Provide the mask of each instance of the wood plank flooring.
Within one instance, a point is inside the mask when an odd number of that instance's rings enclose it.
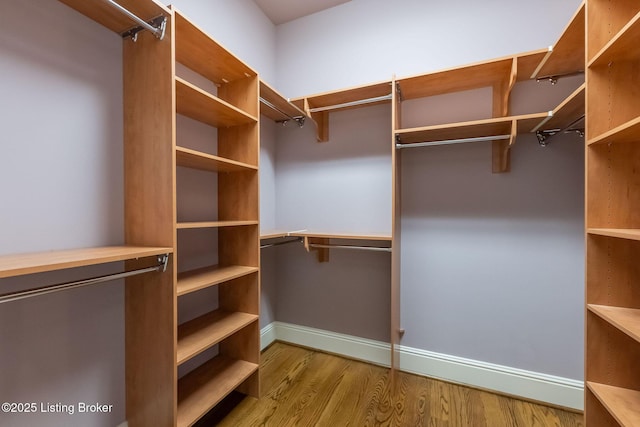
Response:
[[[261,399],[232,395],[217,411],[199,422],[198,427],[218,425],[225,427],[258,426],[325,426],[329,427],[366,426],[488,427],[583,427],[582,415],[410,374],[400,373],[395,384],[396,392],[392,394],[388,369],[276,342],[261,355]]]

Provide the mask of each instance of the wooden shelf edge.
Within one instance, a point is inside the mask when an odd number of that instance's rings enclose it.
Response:
[[[260,97],[272,105],[276,107],[276,110],[261,101],[261,113],[272,120],[277,121],[289,120],[298,117],[306,117],[305,112],[297,106],[288,100],[264,81],[260,80]]]
[[[588,228],[587,231],[588,234],[593,235],[609,237],[625,239],[630,240],[640,241],[640,229],[624,229],[602,228]]]
[[[587,386],[605,408],[622,427],[632,427],[640,425],[640,391],[625,389],[608,385],[591,382],[587,382]]]
[[[177,297],[223,283],[258,272],[259,267],[241,266],[212,266],[178,273],[177,286]]]
[[[213,228],[233,227],[248,226],[258,225],[258,221],[248,220],[240,220],[238,221],[212,221],[190,222],[179,222],[176,227],[178,230],[183,229]]]
[[[177,359],[177,364],[179,365],[187,361],[211,347],[217,344],[233,334],[254,322],[259,320],[259,316],[252,314],[240,312],[228,312],[220,310],[215,310],[178,326]]]
[[[566,98],[552,111],[547,120],[543,120],[534,127],[530,132],[535,132],[539,130],[554,129],[563,128],[579,118],[581,112],[584,117],[585,111],[585,101],[586,83],[583,83],[573,92]]]
[[[640,343],[640,310],[628,308],[607,306],[605,305],[587,304],[588,310],[597,315],[627,335]]]
[[[640,140],[640,117],[635,118],[593,138],[591,138],[587,141],[587,145],[592,145],[613,143],[614,142],[619,143],[632,142]]]
[[[637,39],[640,34],[640,11],[605,45],[605,46],[588,61],[587,67],[592,68],[601,66],[605,66],[612,61],[614,55],[618,59],[626,59],[624,58],[619,58],[611,52],[620,51],[632,51],[627,49],[623,49],[625,44],[632,44],[637,42]]]
[[[230,172],[235,171],[258,170],[259,167],[225,158],[194,150],[179,146],[176,146],[176,159],[177,165],[185,167],[209,171],[215,171]]]
[[[194,94],[190,96],[198,97],[218,106],[221,110],[226,112],[234,117],[233,122],[225,123],[224,122],[211,119],[204,123],[208,123],[216,127],[230,127],[258,122],[258,118],[246,112],[218,97],[213,95],[188,81],[177,76],[175,76],[176,90],[176,97],[180,96],[181,91],[186,90]],[[190,115],[184,113],[184,110],[177,106],[177,113],[191,117]],[[195,120],[201,121],[200,119],[192,117]],[[181,103],[177,100],[177,104]]]
[[[364,234],[352,233],[319,232],[318,232],[305,231],[303,232],[292,232],[288,234],[288,236],[313,238],[330,239],[357,240],[380,241],[391,241],[393,237],[389,234],[380,234],[368,233]]]
[[[178,381],[177,427],[184,427],[191,426],[224,398],[258,370],[258,364],[233,359],[223,356],[216,356],[215,358],[197,368]]]
[[[583,0],[571,19],[554,45],[549,48],[549,52],[543,59],[530,78],[533,79],[564,75],[576,72],[583,71],[585,60],[585,26],[586,18],[585,14],[586,6],[586,1]],[[576,51],[580,54],[576,56]]]
[[[121,246],[108,246],[88,248],[20,254],[0,256],[0,278],[4,278],[51,271],[87,266],[154,256],[173,253],[173,248],[167,247]]]

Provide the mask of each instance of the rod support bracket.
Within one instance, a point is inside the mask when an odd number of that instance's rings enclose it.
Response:
[[[165,272],[166,272],[167,267],[169,258],[169,254],[165,254],[158,256],[159,270],[160,271],[164,273]],[[161,270],[160,268],[161,266]]]
[[[166,31],[167,17],[162,15],[147,21],[149,24],[157,30],[154,33],[155,37],[159,39],[159,40],[163,40]],[[121,36],[124,38],[130,37],[133,42],[137,42],[138,33],[146,29],[141,26],[136,26],[122,33]]]

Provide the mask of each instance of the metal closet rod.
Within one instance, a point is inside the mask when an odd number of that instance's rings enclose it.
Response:
[[[310,243],[309,246],[310,248],[333,249],[361,250],[371,251],[386,252],[392,252],[392,248],[388,247],[363,246],[351,245],[340,245],[322,244],[318,244]]]
[[[163,17],[162,21],[157,28],[155,27],[143,19],[134,14],[116,2],[112,0],[102,0],[115,9],[129,18],[145,29],[149,31],[154,34],[157,38],[161,40],[164,38],[166,25],[166,18]],[[130,30],[125,32],[125,36],[131,35],[135,42],[137,31]]]
[[[266,244],[260,246],[260,249],[283,245],[291,243],[300,242],[301,242],[304,240],[300,237],[299,237],[292,240],[288,240],[280,242]]]
[[[52,293],[88,286],[119,279],[125,278],[150,272],[160,271],[165,272],[169,256],[166,254],[158,258],[158,265],[150,267],[113,274],[77,281],[54,285],[47,286],[21,291],[4,294],[0,295],[0,304]]]
[[[391,100],[392,98],[392,94],[376,97],[360,100],[338,104],[329,106],[313,108],[309,109],[310,113],[327,111],[337,109],[355,106],[373,103],[382,101]]]
[[[297,122],[300,127],[304,126],[305,120],[305,116],[296,116],[294,117],[286,113],[270,102],[262,97],[258,99],[264,104],[288,118]]]
[[[417,143],[397,143],[396,146],[397,149],[422,147],[429,146],[445,145],[461,143],[481,142],[488,141],[503,140],[510,139],[512,135],[498,135],[494,136],[490,136],[476,137],[444,140],[423,142]]]

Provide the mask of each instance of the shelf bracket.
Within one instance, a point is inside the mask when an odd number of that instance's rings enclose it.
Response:
[[[130,37],[133,42],[137,42],[138,33],[146,29],[150,31],[161,41],[164,37],[166,28],[167,20],[166,16],[159,16],[147,22],[147,25],[154,29],[154,32],[147,27],[141,25],[132,28],[126,31],[121,34],[122,38]]]
[[[551,138],[559,134],[573,133],[573,132],[577,133],[580,137],[584,137],[585,133],[585,129],[582,127],[578,128],[574,128],[574,125],[584,120],[585,116],[586,115],[582,115],[567,126],[562,129],[558,129],[540,130],[536,131],[536,136],[538,140],[539,145],[543,147],[547,146]]]

